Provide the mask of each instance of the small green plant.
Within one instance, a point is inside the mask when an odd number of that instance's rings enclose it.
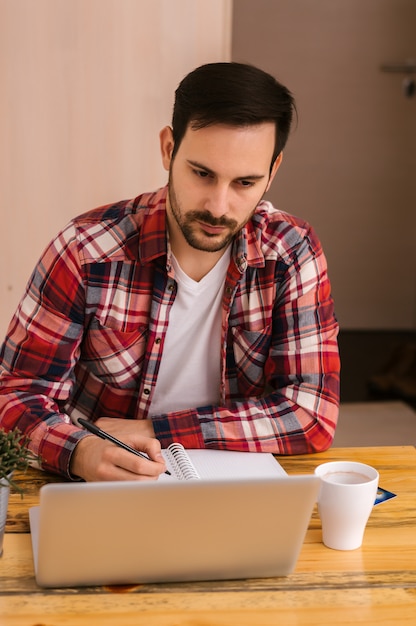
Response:
[[[29,450],[28,446],[30,439],[24,435],[17,429],[7,432],[3,429],[0,429],[0,479],[5,479],[8,484],[22,494],[22,489],[15,483],[11,477],[12,472],[16,470],[26,470],[32,461],[37,461],[38,457]]]

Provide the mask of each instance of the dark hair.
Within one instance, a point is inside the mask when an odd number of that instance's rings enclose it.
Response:
[[[290,131],[293,115],[296,110],[295,101],[289,90],[269,74],[253,66],[234,62],[221,62],[203,65],[195,69],[182,80],[176,91],[172,122],[174,145],[173,157],[179,147],[189,125],[195,130],[215,124],[238,126],[254,125],[265,122],[274,122],[276,127],[276,141],[272,164],[285,146]]]

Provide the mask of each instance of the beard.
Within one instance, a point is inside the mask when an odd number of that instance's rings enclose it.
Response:
[[[168,191],[169,201],[171,212],[187,243],[195,249],[207,252],[217,252],[226,248],[235,236],[243,227],[254,212],[255,208],[245,222],[239,224],[236,220],[223,217],[216,218],[207,210],[192,210],[184,213],[176,194],[172,178],[171,172],[169,178]],[[200,223],[215,227],[222,227],[225,231],[220,234],[214,234],[203,231],[201,232]]]

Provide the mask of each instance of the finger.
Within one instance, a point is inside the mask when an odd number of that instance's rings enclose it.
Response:
[[[146,454],[154,461],[165,463],[164,458],[161,449],[161,444],[157,439],[153,438],[146,438],[140,438],[140,449]],[[137,440],[135,446],[137,449]]]
[[[155,454],[153,459],[147,459],[114,446],[106,450],[106,461],[120,469],[126,471],[135,476],[146,478],[156,478],[167,469],[162,455]],[[143,450],[143,446],[141,446],[141,451]]]
[[[157,480],[158,476],[151,476],[135,473],[111,463],[102,462],[97,469],[93,480],[98,481],[135,481],[139,482],[144,481],[153,481]]]
[[[162,471],[166,471],[166,464],[161,449],[161,444],[157,439],[148,437],[144,437],[140,435],[134,434],[124,440],[130,445],[130,446],[139,451],[145,454],[153,461],[164,466]]]

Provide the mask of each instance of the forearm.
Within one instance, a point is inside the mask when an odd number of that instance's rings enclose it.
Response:
[[[222,406],[211,406],[181,411],[153,417],[153,425],[156,436],[164,447],[175,441],[181,442],[187,448],[214,448],[234,450],[270,452],[278,454],[299,454],[323,451],[331,445],[334,435],[338,417],[339,401],[339,359],[337,345],[335,339],[326,345],[323,353],[309,358],[315,366],[315,372],[298,374],[276,374],[269,382],[270,391],[259,398],[250,398],[227,402]],[[319,371],[325,362],[325,372]],[[294,368],[297,360],[294,356],[293,363]]]
[[[72,423],[69,417],[59,412],[53,402],[42,396],[37,396],[24,392],[5,392],[3,386],[0,395],[0,426],[7,430],[18,429],[29,438],[29,447],[39,459],[38,467],[70,478],[70,463],[72,454],[79,440],[85,436],[84,432]]]
[[[0,399],[0,426],[6,430],[18,429],[29,438],[28,446],[39,459],[38,467],[51,472],[70,478],[70,472],[69,467],[72,454],[78,442],[84,435],[82,431],[70,421],[68,417],[61,414],[48,411],[43,412],[43,417],[38,417],[41,412],[39,401],[35,409],[32,399],[24,394],[1,394]]]
[[[318,401],[314,393],[302,392],[305,406],[284,395],[283,390],[269,394],[263,398],[231,403],[228,407],[205,407],[153,417],[153,424],[156,436],[164,448],[175,440],[190,448],[211,448],[259,452],[271,452],[277,454],[299,454],[323,451],[331,445],[338,417],[338,402],[335,393],[322,398]],[[295,393],[301,403],[300,394]]]

